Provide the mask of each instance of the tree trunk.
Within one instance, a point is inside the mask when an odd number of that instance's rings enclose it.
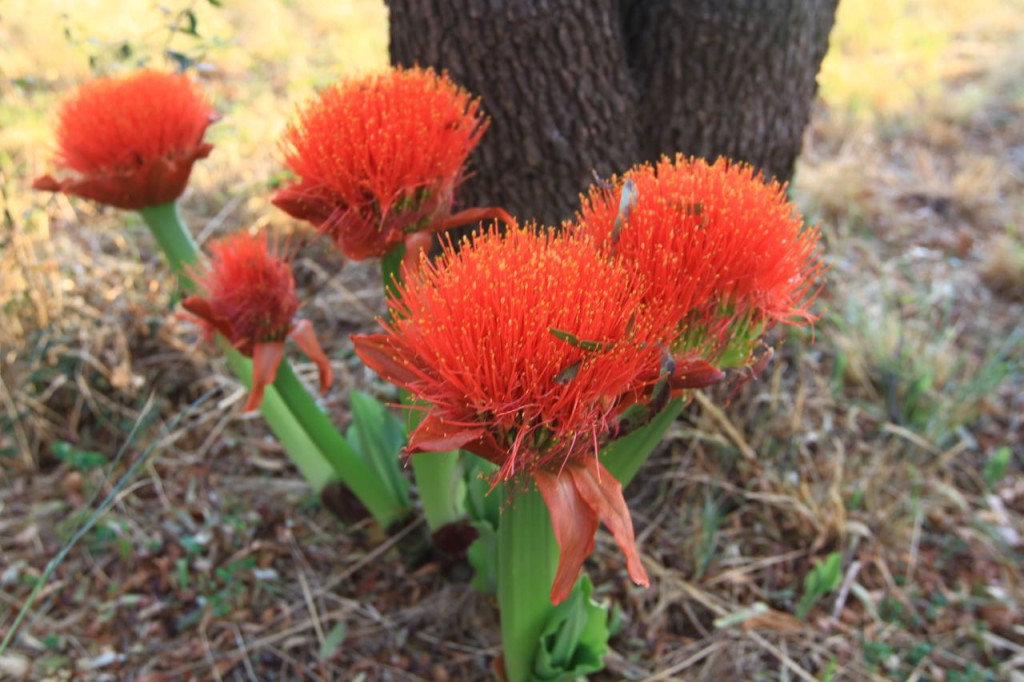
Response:
[[[791,179],[817,87],[816,76],[825,54],[838,0],[623,0],[623,14],[628,58],[639,97],[641,156],[648,161],[678,151],[711,159],[722,156],[748,161],[781,180]]]
[[[499,205],[521,219],[536,219],[546,224],[557,224],[578,208],[578,194],[593,181],[593,171],[605,176],[629,167],[636,159],[637,142],[633,128],[635,96],[621,37],[615,0],[389,0],[391,57],[394,64],[429,66],[447,70],[454,80],[482,99],[482,107],[492,122],[469,166],[474,175],[458,194],[464,205]]]
[[[453,79],[481,98],[492,125],[469,162],[472,175],[459,193],[462,206],[499,205],[522,220],[535,219],[550,226],[573,216],[579,196],[595,179],[625,170],[637,162],[679,152],[713,158],[721,154],[749,161],[782,179],[790,178],[816,88],[815,78],[826,49],[837,0],[505,0],[389,0],[392,63],[447,69]]]

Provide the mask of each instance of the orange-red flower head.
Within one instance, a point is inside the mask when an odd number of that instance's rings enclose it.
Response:
[[[197,283],[205,295],[188,297],[182,305],[203,323],[209,335],[219,331],[240,352],[253,359],[253,386],[245,410],[249,411],[257,408],[266,385],[273,382],[282,357],[285,337],[292,337],[320,370],[321,390],[325,392],[332,382],[332,369],[308,321],[294,319],[299,307],[292,270],[287,261],[271,245],[266,236],[253,236],[246,233],[236,233],[213,243],[211,260],[208,268],[200,272]]]
[[[817,229],[805,228],[797,210],[786,198],[782,184],[764,181],[749,165],[720,159],[714,163],[677,156],[673,161],[665,157],[655,165],[640,165],[616,180],[612,190],[595,186],[584,200],[577,228],[603,242],[615,256],[630,262],[646,275],[648,289],[643,299],[652,306],[669,308],[679,322],[677,348],[696,348],[711,362],[720,359],[734,340],[748,348],[759,333],[776,322],[798,322],[812,319],[808,309],[821,269]],[[737,361],[747,362],[749,352],[743,351]]]
[[[150,71],[143,71],[126,78],[102,78],[85,83],[75,95],[63,102],[59,112],[56,165],[72,172],[73,176],[60,181],[46,174],[33,183],[35,189],[66,192],[119,208],[136,210],[174,201],[184,192],[194,161],[208,155],[213,145],[201,142],[206,129],[216,118],[208,100],[186,76]]]
[[[355,260],[382,256],[413,233],[449,216],[456,186],[461,182],[466,158],[478,142],[486,126],[477,101],[445,77],[427,69],[395,69],[383,74],[345,80],[323,92],[299,111],[298,120],[287,129],[282,142],[286,163],[299,179],[278,191],[272,202],[290,215],[310,222],[331,235],[344,254]]]
[[[617,433],[619,417],[658,380],[663,353],[658,344],[664,333],[639,299],[641,290],[630,270],[601,253],[587,236],[564,236],[513,229],[504,237],[493,231],[478,234],[458,252],[448,246],[437,264],[425,263],[390,302],[391,317],[384,334],[352,337],[358,354],[375,371],[433,406],[410,438],[409,452],[466,449],[499,464],[499,480],[528,474],[536,481],[549,507],[562,554],[552,597],[558,602],[568,594],[592,545],[599,517],[612,529],[627,556],[631,576],[643,585],[648,581],[636,553],[631,524],[618,482],[597,461],[598,448]]]

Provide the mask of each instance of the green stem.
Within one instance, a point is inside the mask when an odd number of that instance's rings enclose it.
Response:
[[[390,299],[397,296],[399,287],[401,283],[401,265],[405,252],[405,248],[404,244],[400,244],[394,248],[383,256],[381,260],[381,270],[382,282],[386,298]]]
[[[335,470],[323,455],[316,444],[294,416],[273,386],[267,386],[260,407],[261,412],[266,422],[303,476],[315,491],[319,492],[328,482],[335,479]],[[217,335],[217,341],[223,352],[232,371],[247,387],[251,389],[251,361],[233,348],[223,336]]]
[[[197,262],[199,249],[190,232],[186,229],[178,211],[176,201],[141,209],[140,213],[166,257],[173,270],[178,277],[182,288],[189,290],[194,289],[194,284],[188,274],[187,266]]]
[[[408,501],[400,498],[397,492],[384,483],[338,431],[328,417],[320,408],[287,362],[282,362],[273,386],[296,417],[300,426],[316,444],[319,450],[337,475],[366,507],[382,527],[386,528],[403,516],[408,511]]]
[[[602,463],[623,486],[627,485],[663,438],[668,429],[682,411],[684,404],[682,399],[677,398],[672,401],[646,425],[621,438],[614,441],[604,448],[601,458]]]
[[[501,515],[498,532],[498,596],[500,611],[503,654],[507,682],[529,682],[540,639],[555,607],[550,602],[550,594],[559,558],[559,551],[548,511],[543,498],[531,482],[529,490],[517,493]]]

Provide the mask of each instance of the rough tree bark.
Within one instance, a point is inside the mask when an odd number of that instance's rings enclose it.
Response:
[[[648,160],[675,151],[712,158],[722,155],[749,161],[771,175],[787,181],[792,175],[817,88],[816,76],[825,54],[838,0],[631,0],[622,3],[628,58],[639,97],[641,156]]]
[[[493,124],[471,161],[473,175],[460,192],[464,205],[500,205],[518,217],[553,224],[572,216],[578,205],[578,194],[593,182],[595,173],[604,177],[642,161],[680,152],[713,158],[720,155],[746,160],[782,179],[790,178],[816,89],[815,78],[826,48],[838,0],[417,0],[389,0],[391,57],[394,64],[430,66],[447,70],[454,80],[481,97]]]
[[[500,205],[516,216],[534,218],[551,225],[572,214],[580,191],[593,181],[592,170],[606,176],[629,166],[636,159],[637,143],[633,126],[635,97],[614,0],[514,0],[506,3],[483,0],[389,0],[392,62],[408,66],[414,64],[446,69],[454,80],[482,98],[482,106],[492,123],[470,165],[474,175],[459,193],[466,205]]]

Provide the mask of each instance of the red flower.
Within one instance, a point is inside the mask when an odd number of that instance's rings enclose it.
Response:
[[[612,190],[595,186],[584,201],[578,220],[579,228],[606,244],[617,255],[644,273],[648,288],[643,298],[654,307],[668,307],[679,322],[675,351],[691,348],[712,361],[721,358],[734,340],[742,347],[738,361],[745,363],[759,334],[777,321],[796,323],[812,319],[808,309],[822,267],[818,253],[819,230],[805,227],[797,209],[785,198],[785,187],[777,182],[766,182],[748,165],[720,159],[714,163],[677,156],[674,161],[664,157],[657,165],[639,165],[617,180]]]
[[[253,359],[253,385],[244,411],[255,410],[260,404],[266,385],[273,383],[283,355],[285,338],[290,336],[319,368],[321,392],[326,392],[333,380],[332,368],[318,341],[311,325],[305,320],[293,321],[299,305],[291,268],[287,261],[276,253],[266,238],[237,232],[216,242],[210,247],[213,254],[210,265],[197,279],[206,297],[192,296],[183,301],[183,306],[203,323],[209,335],[219,332],[243,354]]]
[[[278,191],[272,202],[294,217],[311,222],[330,235],[345,255],[355,260],[382,256],[410,235],[450,216],[454,191],[463,178],[463,165],[487,126],[479,110],[479,103],[445,76],[423,69],[400,69],[377,75],[344,81],[324,91],[299,112],[298,120],[286,130],[282,143],[288,166],[300,179]]]
[[[39,178],[33,184],[34,189],[65,192],[119,208],[137,210],[174,201],[184,192],[194,161],[211,153],[212,145],[202,142],[205,130],[216,118],[208,101],[187,77],[151,71],[144,71],[123,79],[103,78],[87,83],[73,96],[62,104],[59,112],[57,165],[75,173],[77,177],[58,180],[47,174]]]
[[[663,331],[641,303],[637,283],[629,270],[599,252],[588,237],[556,237],[551,231],[538,234],[514,228],[504,238],[493,231],[478,234],[457,252],[449,245],[438,263],[422,262],[421,269],[389,303],[391,315],[384,334],[352,337],[358,355],[377,373],[433,406],[410,438],[409,453],[466,449],[500,465],[497,481],[531,476],[545,498],[562,554],[551,596],[556,603],[568,596],[587,555],[592,551],[599,518],[610,528],[626,557],[630,577],[644,586],[649,583],[636,551],[631,522],[618,481],[597,461],[598,449],[618,432],[618,420],[626,408],[642,399],[660,376]]]

